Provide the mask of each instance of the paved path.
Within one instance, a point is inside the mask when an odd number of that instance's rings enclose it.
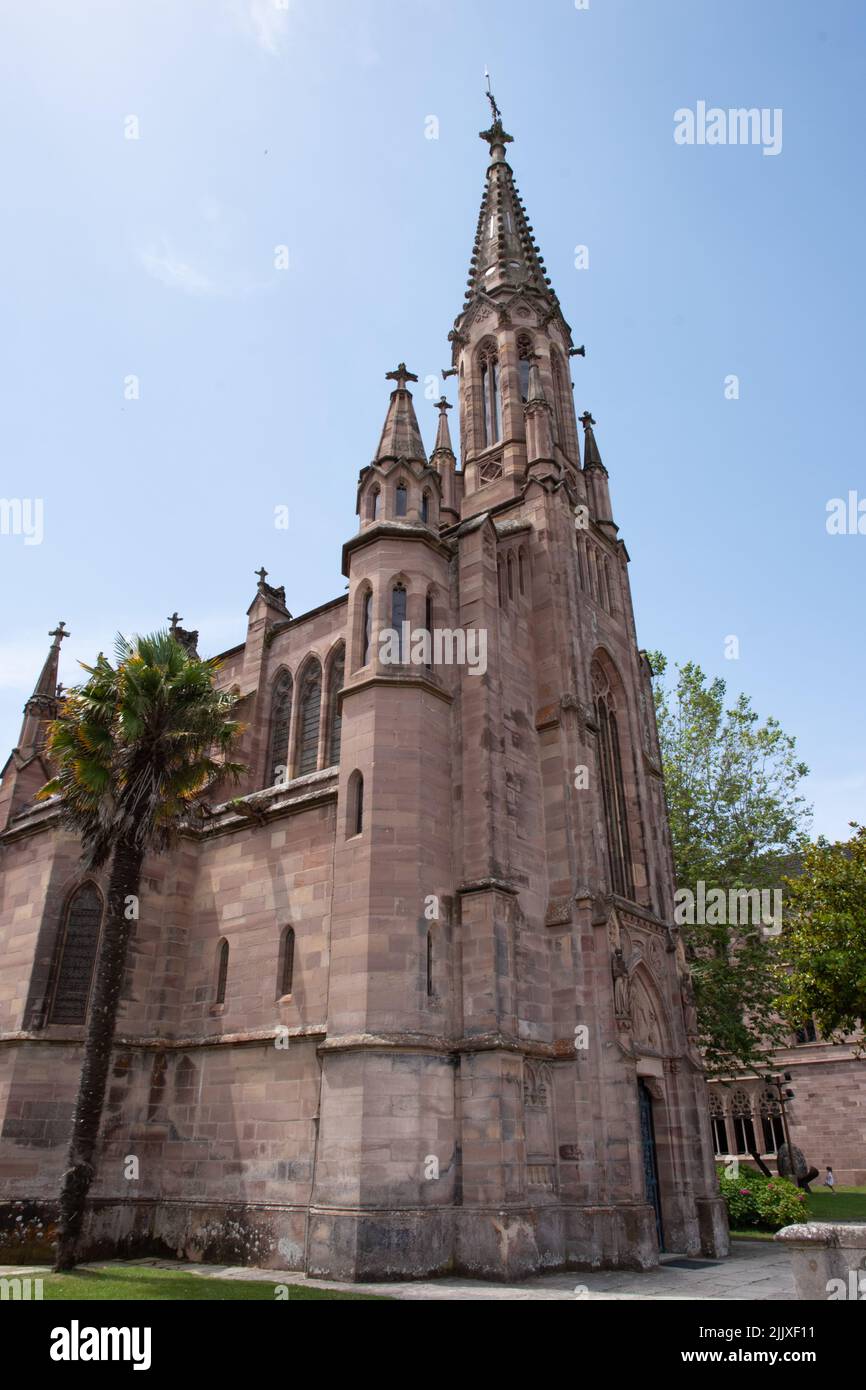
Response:
[[[679,1268],[671,1262],[681,1257],[665,1256],[657,1269],[641,1273],[620,1271],[556,1273],[508,1285],[452,1278],[412,1282],[343,1284],[306,1278],[298,1273],[242,1267],[174,1263],[156,1259],[96,1263],[82,1267],[105,1268],[115,1264],[173,1269],[222,1279],[255,1280],[274,1284],[379,1294],[402,1300],[504,1301],[579,1301],[655,1299],[701,1301],[755,1300],[764,1301],[791,1299],[795,1297],[788,1252],[774,1242],[734,1240],[729,1260],[687,1262],[700,1267]],[[48,1274],[48,1267],[0,1267],[0,1276]]]

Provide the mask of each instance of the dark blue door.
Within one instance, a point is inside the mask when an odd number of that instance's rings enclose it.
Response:
[[[643,1080],[638,1079],[640,1122],[645,1187],[647,1200],[651,1203],[654,1209],[659,1250],[664,1250],[664,1244],[659,1187],[657,1161],[652,1108],[652,1098],[648,1088]]]

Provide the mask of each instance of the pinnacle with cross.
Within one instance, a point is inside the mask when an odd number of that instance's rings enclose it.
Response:
[[[263,586],[267,577],[268,572],[263,566],[259,570],[255,571],[258,577],[259,586]]]
[[[596,422],[589,411],[587,409],[580,418],[580,421],[583,425],[585,430],[595,425]]]
[[[64,638],[71,635],[65,628],[65,622],[61,620],[56,628],[47,635],[57,639],[53,645],[59,648],[60,644]]]
[[[182,620],[175,610],[173,613],[168,619],[171,625],[171,632],[176,632],[178,625]]]
[[[435,406],[439,409],[440,413],[444,415],[444,412],[453,408],[446,398],[443,394],[437,402],[435,402]]]
[[[386,373],[386,380],[394,380],[398,383],[396,389],[401,390],[405,389],[407,381],[418,382],[418,376],[410,372],[407,368],[405,362],[400,362],[395,370]]]

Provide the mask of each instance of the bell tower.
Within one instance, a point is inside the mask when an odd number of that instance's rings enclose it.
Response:
[[[458,378],[463,479],[463,518],[518,496],[528,474],[546,474],[558,481],[568,478],[577,488],[580,463],[577,425],[568,363],[571,356],[584,353],[575,344],[536,242],[505,151],[514,138],[506,132],[494,95],[488,90],[493,122],[479,137],[489,144],[490,158],[469,270],[466,297],[449,336],[452,346],[452,370]]]

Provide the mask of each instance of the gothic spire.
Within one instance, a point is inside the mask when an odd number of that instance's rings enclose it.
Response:
[[[487,90],[493,116],[491,126],[478,134],[490,145],[490,160],[471,260],[464,312],[476,295],[482,292],[490,293],[502,287],[513,288],[520,286],[544,298],[558,311],[558,301],[554,292],[516,185],[511,168],[505,158],[505,146],[514,139],[504,129],[500,112],[492,93]]]
[[[588,410],[579,418],[584,430],[584,469],[599,468],[606,473],[595,438],[593,428],[596,422]]]
[[[386,380],[394,380],[397,384],[391,394],[388,410],[374,461],[378,463],[403,457],[407,459],[426,463],[427,457],[412,401],[412,396],[406,386],[407,381],[418,381],[417,375],[409,372],[402,361],[394,371],[386,373]]]
[[[446,453],[453,456],[453,450],[448,422],[447,413],[452,407],[443,394],[435,404],[440,413],[439,417],[436,440],[432,457],[434,459],[438,453]]]
[[[18,746],[19,751],[26,755],[41,746],[46,722],[57,717],[60,700],[58,694],[58,673],[61,641],[70,634],[66,629],[65,622],[61,621],[49,634],[53,640],[32,694],[24,705],[24,716]]]
[[[53,717],[56,709],[60,645],[63,639],[71,634],[66,629],[64,621],[60,621],[55,629],[48,634],[54,639],[50,648],[33,692],[25,707],[25,712],[36,712],[42,708],[50,712],[42,717]]]

